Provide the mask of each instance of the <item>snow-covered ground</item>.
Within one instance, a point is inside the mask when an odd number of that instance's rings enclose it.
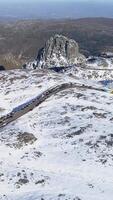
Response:
[[[87,67],[97,69],[113,69],[113,57],[109,58],[99,57],[89,57],[87,60],[86,65],[87,63]],[[94,61],[89,61],[92,60]]]
[[[35,109],[4,128],[0,129],[0,200],[70,200],[112,200],[113,194],[113,177],[112,179],[113,166],[113,95],[107,90],[103,92],[81,88],[73,88],[61,92],[51,97]],[[72,76],[71,74],[59,74],[44,70],[27,70],[16,70],[14,71],[8,71],[0,73],[0,114],[1,116],[13,109],[16,106],[30,99],[50,87],[65,82],[74,82],[82,84],[94,86],[98,88],[104,87],[94,80],[83,79],[83,77],[79,78],[77,73]],[[101,76],[97,79],[100,80]]]

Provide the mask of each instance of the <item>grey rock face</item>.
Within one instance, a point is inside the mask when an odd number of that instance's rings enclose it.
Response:
[[[66,67],[71,65],[71,66],[75,64],[83,62],[85,59],[85,57],[79,53],[79,47],[76,41],[73,40],[61,35],[56,34],[54,37],[52,37],[46,42],[45,47],[40,50],[38,54],[37,61],[37,66],[41,68],[45,68],[56,67],[54,66],[58,67],[62,66]]]

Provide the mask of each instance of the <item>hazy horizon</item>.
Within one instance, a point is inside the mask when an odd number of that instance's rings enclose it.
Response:
[[[104,2],[103,0],[98,1],[94,0],[91,2],[88,0],[79,0],[81,1],[75,0],[27,0],[10,0],[10,2],[7,0],[1,0],[0,3],[0,17],[3,18],[15,18],[19,19],[30,18],[51,19],[68,18],[72,18],[76,19],[77,18],[96,17],[104,17],[113,18],[113,0],[109,0],[108,2]]]

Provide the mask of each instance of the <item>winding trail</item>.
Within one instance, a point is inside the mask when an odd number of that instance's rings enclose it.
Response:
[[[71,88],[86,89],[99,91],[104,92],[106,92],[106,89],[98,88],[82,84],[75,83],[69,82],[67,83],[63,83],[59,85],[54,86],[50,88],[43,92],[33,99],[25,103],[20,105],[12,110],[11,112],[4,116],[0,118],[0,128],[5,127],[5,126],[19,118],[32,110],[36,107],[40,105],[42,103],[47,99],[53,95],[54,95],[59,92],[63,90],[65,90]]]

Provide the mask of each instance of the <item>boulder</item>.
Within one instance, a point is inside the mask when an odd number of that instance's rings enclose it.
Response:
[[[6,70],[5,69],[5,67],[1,65],[0,66],[0,71]]]

